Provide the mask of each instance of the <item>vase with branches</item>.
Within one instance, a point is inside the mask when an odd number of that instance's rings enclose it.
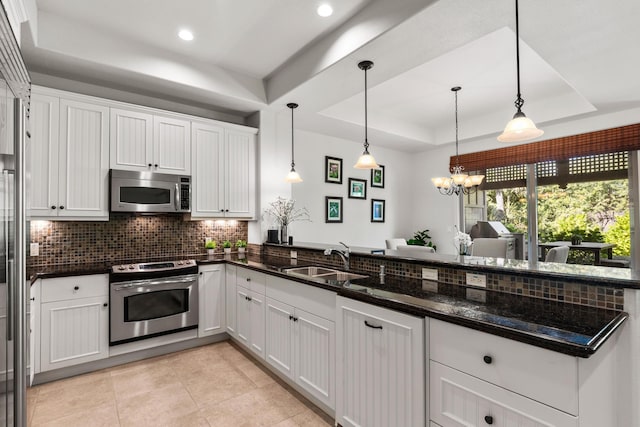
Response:
[[[295,207],[295,200],[278,197],[275,201],[270,203],[268,208],[265,209],[265,214],[273,218],[280,225],[280,239],[282,243],[286,243],[288,240],[288,225],[295,221],[310,221],[310,215],[306,207],[298,208]]]

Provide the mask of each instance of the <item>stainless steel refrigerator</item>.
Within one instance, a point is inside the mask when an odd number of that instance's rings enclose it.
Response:
[[[28,116],[30,92],[30,79],[18,46],[8,21],[4,7],[0,12],[0,236],[0,386],[0,426],[26,426],[27,351],[27,317],[28,283],[26,279],[26,244],[27,240],[25,212],[25,144],[27,136],[25,123]]]

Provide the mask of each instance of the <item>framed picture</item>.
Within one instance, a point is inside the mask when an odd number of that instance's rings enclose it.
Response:
[[[343,214],[342,210],[342,206],[343,198],[341,197],[325,196],[325,210],[326,214],[325,223],[342,223]]]
[[[329,183],[342,184],[342,159],[333,157],[325,156],[325,182]]]
[[[379,165],[379,168],[373,169],[371,169],[371,187],[373,187],[384,188],[385,184],[385,168],[383,165]]]
[[[378,199],[371,199],[371,222],[385,222],[385,201]]]
[[[357,179],[353,178],[349,178],[349,193],[347,197],[357,199],[366,199],[366,187],[367,181],[365,180]]]

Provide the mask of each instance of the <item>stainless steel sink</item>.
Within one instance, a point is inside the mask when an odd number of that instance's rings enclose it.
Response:
[[[307,267],[298,267],[290,268],[285,270],[287,274],[317,280],[321,280],[327,282],[337,281],[342,282],[367,277],[369,276],[346,272],[339,270],[315,266],[309,266]]]
[[[290,268],[286,270],[287,274],[301,275],[306,276],[315,277],[327,274],[332,274],[336,273],[336,270],[326,268],[322,267],[312,266],[306,267],[300,267]]]

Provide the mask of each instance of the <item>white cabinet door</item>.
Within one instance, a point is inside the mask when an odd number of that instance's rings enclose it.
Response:
[[[266,314],[266,324],[267,328],[266,341],[266,359],[268,363],[276,368],[291,379],[295,381],[293,368],[294,358],[293,344],[294,334],[294,308],[279,301],[267,297]]]
[[[469,375],[436,362],[431,361],[430,366],[430,413],[433,420],[443,427],[483,427],[489,425],[516,427],[578,427],[578,418],[552,408]]]
[[[191,218],[224,217],[224,203],[225,179],[227,163],[224,158],[224,129],[218,126],[197,122],[192,122],[192,191],[193,197]]]
[[[225,212],[226,216],[238,218],[253,218],[255,214],[255,201],[256,197],[255,190],[256,183],[255,172],[256,167],[255,160],[255,135],[251,133],[228,129],[226,132],[226,148],[227,166],[228,164],[226,179],[227,179],[225,197]]]
[[[152,170],[153,160],[153,116],[146,112],[134,110],[111,108],[110,113],[110,162],[111,168],[122,170],[145,171]]]
[[[58,216],[71,217],[97,217],[108,218],[108,181],[109,159],[109,111],[107,107],[73,100],[61,99],[60,104],[59,179]]]
[[[250,345],[251,350],[263,359],[265,358],[265,328],[266,306],[265,296],[252,291],[250,294],[251,316],[251,322]]]
[[[94,297],[59,301],[41,304],[41,371],[45,371],[97,360],[108,357],[108,296]]]
[[[154,116],[153,150],[154,156],[153,170],[157,172],[182,175],[190,175],[191,169],[191,145],[190,122],[187,120],[171,117],[163,116]]]
[[[227,332],[234,337],[237,337],[236,316],[236,265],[227,264],[225,267],[225,286],[226,290],[225,295],[226,301],[226,305],[225,309],[226,313],[226,322]]]
[[[202,337],[224,332],[225,330],[225,303],[224,284],[223,280],[224,276],[224,264],[212,266],[204,266],[200,267],[199,288],[199,317],[198,336]]]
[[[294,316],[294,351],[295,381],[308,392],[331,408],[335,408],[335,323],[328,320],[296,308]]]
[[[425,390],[424,319],[411,316],[345,298],[338,297],[337,348],[337,359],[336,413],[337,421],[344,426],[366,426],[373,427],[396,426],[425,426]]]
[[[249,298],[250,291],[243,287],[238,285],[236,289],[236,314],[237,340],[248,348],[250,347],[251,327],[251,304]]]
[[[30,117],[29,123],[31,135],[27,157],[27,166],[29,179],[28,203],[29,214],[33,217],[47,217],[56,216],[58,204],[58,162],[59,140],[59,98],[41,94],[33,93],[31,98]]]

